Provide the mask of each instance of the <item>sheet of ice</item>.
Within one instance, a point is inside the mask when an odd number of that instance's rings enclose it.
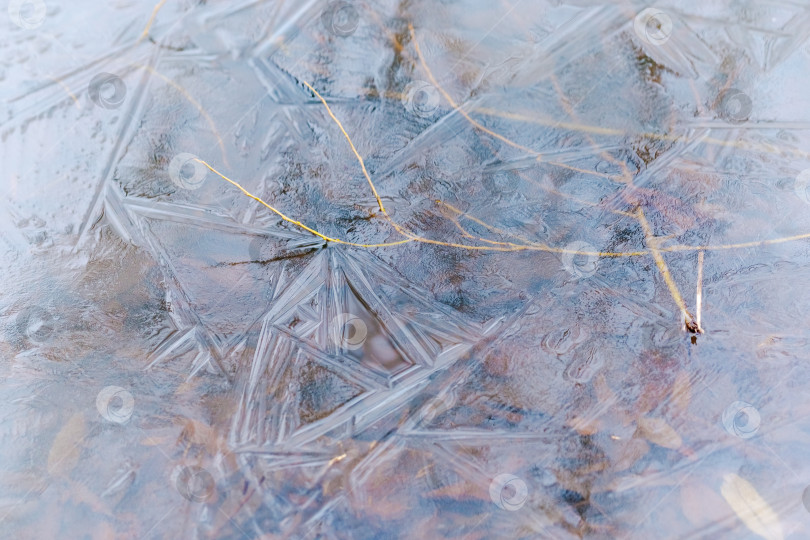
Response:
[[[434,2],[282,1],[45,2],[9,0],[0,38],[0,156],[3,197],[0,216],[0,537],[17,538],[560,538],[808,537],[810,501],[808,358],[810,351],[810,93],[810,7],[787,1],[668,2],[527,0]],[[699,320],[703,334],[683,329]]]

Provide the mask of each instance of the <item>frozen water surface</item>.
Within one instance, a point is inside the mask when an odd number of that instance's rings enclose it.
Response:
[[[0,39],[0,161],[2,165],[0,333],[0,536],[4,538],[248,538],[252,539],[381,538],[807,538],[810,533],[809,393],[810,317],[810,6],[792,1],[483,1],[146,1],[88,2],[7,1]]]

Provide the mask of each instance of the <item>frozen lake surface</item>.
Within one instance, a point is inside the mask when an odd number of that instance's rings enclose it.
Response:
[[[810,536],[810,324],[810,6],[784,0],[662,1],[467,0],[445,1],[188,0],[89,2],[10,0],[0,22],[0,273],[0,537],[93,539],[664,538],[804,539]]]

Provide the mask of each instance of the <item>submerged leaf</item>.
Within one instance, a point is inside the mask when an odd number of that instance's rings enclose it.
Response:
[[[673,383],[670,400],[674,409],[679,413],[685,413],[690,403],[692,391],[691,390],[691,383],[688,371],[679,371]]]
[[[681,509],[684,515],[697,530],[722,522],[729,517],[722,498],[716,491],[707,485],[702,478],[693,478],[683,483],[680,487],[680,499]]]
[[[86,431],[85,421],[82,413],[77,412],[68,420],[56,436],[53,442],[48,456],[47,469],[50,474],[57,475],[67,475],[75,466],[79,460],[81,449],[80,443],[84,436]]]
[[[640,417],[637,422],[640,434],[649,441],[665,448],[676,449],[682,445],[682,440],[679,434],[661,418]]]
[[[753,532],[769,540],[780,540],[784,538],[780,521],[778,516],[768,503],[761,497],[752,484],[734,473],[725,474],[721,490],[722,495],[743,523]]]

